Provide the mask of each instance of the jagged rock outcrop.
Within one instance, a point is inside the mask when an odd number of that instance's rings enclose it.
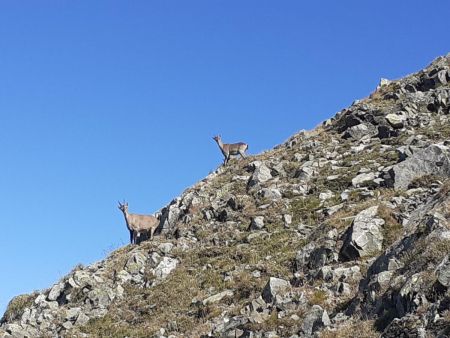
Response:
[[[0,324],[0,337],[35,337],[39,336],[102,337],[110,336],[131,337],[347,337],[446,337],[450,331],[450,224],[450,123],[450,55],[437,59],[426,69],[399,80],[383,81],[369,97],[357,101],[312,131],[302,131],[271,150],[221,167],[187,190],[160,211],[159,235],[153,240],[119,249],[104,260],[86,267],[79,266],[48,289],[33,294],[18,296],[12,300]]]

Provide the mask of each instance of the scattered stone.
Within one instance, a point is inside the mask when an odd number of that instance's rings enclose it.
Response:
[[[234,292],[231,290],[226,290],[224,291],[219,293],[215,295],[209,297],[204,300],[203,301],[203,305],[206,305],[215,303],[220,302],[223,298],[227,297],[231,297],[230,298],[234,296]]]
[[[172,243],[168,242],[169,243],[161,243],[158,247],[158,248],[162,253],[167,254],[171,252],[174,246]]]
[[[324,310],[321,306],[317,305],[313,305],[311,309],[307,314],[303,322],[302,326],[302,330],[306,335],[311,336],[316,332],[324,327],[331,325],[331,322],[328,315],[326,310]]]
[[[255,216],[257,217],[253,217],[251,222],[250,229],[253,230],[260,230],[264,228],[264,216]]]
[[[355,187],[361,187],[370,185],[374,180],[376,178],[374,173],[372,172],[368,172],[370,173],[362,173],[358,175],[354,178],[352,180],[352,185]]]
[[[322,192],[319,194],[319,198],[321,202],[323,202],[330,199],[334,197],[334,193],[332,191],[328,190],[329,191]]]
[[[284,214],[283,216],[283,220],[285,227],[289,227],[292,223],[292,216],[289,214]]]

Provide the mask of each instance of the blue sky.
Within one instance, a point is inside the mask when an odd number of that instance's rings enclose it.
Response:
[[[279,144],[300,129],[310,129],[343,108],[373,91],[381,77],[397,78],[421,69],[438,56],[449,52],[450,2],[444,0],[426,1],[277,1],[256,0],[126,1],[6,1],[0,1],[0,144],[2,150],[0,184],[1,226],[0,249],[0,313],[12,296],[49,287],[79,263],[88,264],[103,258],[112,250],[128,243],[128,234],[116,200],[127,199],[131,212],[150,213],[156,211],[219,165],[223,159],[211,137],[220,132],[225,142],[246,141],[250,146],[249,153],[255,154]]]

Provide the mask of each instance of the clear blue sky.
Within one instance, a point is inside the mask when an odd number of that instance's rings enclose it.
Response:
[[[220,132],[225,142],[244,141],[250,144],[250,153],[258,153],[280,143],[300,129],[309,129],[374,90],[380,77],[397,78],[422,68],[438,56],[449,52],[450,2],[446,0],[422,1],[267,1],[263,0],[145,1],[19,1],[0,1],[0,133],[1,159],[0,313],[12,296],[50,286],[79,263],[88,264],[103,258],[112,250],[128,243],[128,235],[122,215],[116,206],[118,199],[128,199],[131,212],[148,213],[156,211],[219,165],[223,159],[211,137]]]

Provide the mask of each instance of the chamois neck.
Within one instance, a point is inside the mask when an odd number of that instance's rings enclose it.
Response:
[[[129,227],[129,222],[128,220],[129,216],[128,218],[129,214],[128,211],[124,210],[123,212],[126,222],[128,229]]]

